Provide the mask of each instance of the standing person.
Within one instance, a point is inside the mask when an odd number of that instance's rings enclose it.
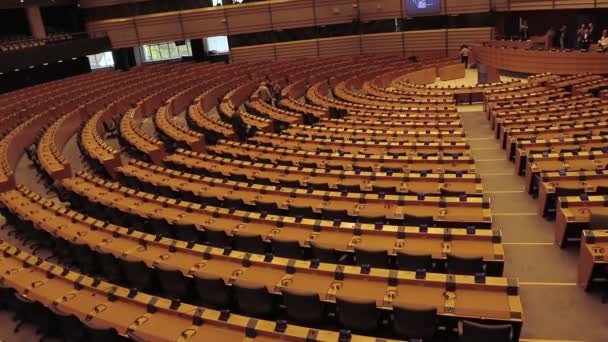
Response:
[[[553,42],[555,38],[556,32],[554,28],[552,27],[550,27],[545,36],[545,49],[548,50],[552,49],[553,47]]]
[[[560,29],[560,47],[562,50],[566,48],[567,31],[567,27],[566,25],[562,25],[562,26]]]
[[[266,83],[267,82],[261,82],[259,88],[254,92],[253,96],[257,96],[263,101],[272,105],[274,105],[272,95]]]
[[[600,40],[598,41],[599,49],[604,52],[608,51],[608,29],[604,29],[602,33],[602,36]]]
[[[588,32],[589,40],[593,42],[594,41],[596,40],[596,33],[594,29],[594,27],[592,22],[591,21],[588,25]]]
[[[469,68],[468,67],[468,60],[470,51],[468,47],[466,45],[462,45],[460,50],[461,62],[465,64],[465,69]]]
[[[586,29],[586,25],[584,24],[582,24],[580,28],[577,31],[576,47],[577,49],[581,49],[581,43]]]
[[[583,50],[587,51],[588,50],[591,43],[590,35],[589,34],[589,30],[586,28],[583,33],[582,39],[580,45],[580,49]]]
[[[528,40],[528,26],[527,19],[520,17],[519,30],[519,35],[521,40]]]

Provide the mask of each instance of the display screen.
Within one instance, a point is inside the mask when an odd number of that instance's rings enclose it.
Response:
[[[424,15],[440,14],[441,10],[441,0],[404,0],[406,4],[406,15],[409,17]]]

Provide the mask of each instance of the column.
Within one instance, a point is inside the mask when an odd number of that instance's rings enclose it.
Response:
[[[31,33],[34,38],[38,39],[42,39],[46,38],[46,33],[43,21],[41,15],[39,6],[31,6],[25,8],[26,13]]]

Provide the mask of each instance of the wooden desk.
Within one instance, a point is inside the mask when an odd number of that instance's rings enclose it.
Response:
[[[408,214],[437,217],[437,221],[450,222],[455,225],[466,225],[488,226],[491,222],[491,216],[488,203],[483,198],[475,197],[447,197],[369,194],[328,191],[314,191],[292,188],[282,188],[253,184],[241,183],[192,175],[188,177],[179,172],[163,173],[158,170],[154,172],[143,169],[143,162],[136,166],[123,166],[117,171],[128,176],[135,177],[144,183],[148,183],[154,186],[165,186],[180,192],[187,192],[220,200],[227,198],[239,198],[247,205],[255,205],[259,202],[274,203],[280,210],[288,210],[291,206],[302,207],[310,206],[314,212],[319,214],[324,210],[346,210],[353,220],[360,216],[372,217],[381,216],[390,221],[400,221]]]
[[[88,326],[98,329],[114,329],[121,336],[139,340],[162,341],[175,341],[188,336],[188,341],[206,341],[210,338],[219,341],[233,341],[242,340],[245,336],[252,341],[268,341],[281,340],[306,341],[312,329],[291,325],[286,326],[285,332],[276,332],[276,322],[260,320],[234,314],[224,315],[218,311],[182,303],[176,305],[169,299],[149,295],[142,292],[133,292],[129,289],[89,277],[40,259],[2,241],[0,248],[4,254],[0,258],[0,269],[7,274],[3,277],[5,286],[14,290],[27,301],[36,301],[58,315],[65,316],[72,315]],[[339,332],[315,329],[314,335],[324,340],[338,340]],[[376,338],[353,335],[351,341],[368,342],[376,341]],[[521,322],[515,322],[516,329],[521,326]]]
[[[608,262],[608,230],[583,230],[582,234],[579,261],[578,276],[578,284],[587,291],[589,291],[594,279],[602,276],[606,277]]]
[[[380,130],[360,129],[334,128],[314,126],[308,126],[292,125],[284,131],[284,134],[296,135],[297,136],[317,137],[329,139],[353,139],[375,141],[384,141],[393,142],[417,140],[421,141],[448,142],[454,141],[461,142],[465,142],[465,133],[459,130],[415,130]]]
[[[93,246],[93,252],[110,253],[119,258],[127,258],[133,261],[142,261],[150,267],[164,269],[169,265],[183,273],[185,281],[199,273],[221,275],[229,286],[237,279],[265,285],[270,292],[280,296],[284,288],[304,289],[317,292],[322,300],[333,304],[336,294],[365,299],[375,298],[379,309],[391,310],[393,301],[402,303],[431,305],[437,307],[439,314],[447,319],[451,317],[491,320],[513,324],[517,334],[523,317],[516,279],[487,277],[480,279],[470,276],[429,273],[417,278],[415,272],[378,269],[374,268],[362,273],[360,267],[320,263],[314,265],[307,261],[285,259],[203,246],[155,236],[108,224],[60,207],[51,201],[40,199],[37,194],[21,195],[18,190],[0,195],[4,203],[24,217],[30,217],[32,210],[40,214],[40,219],[33,222],[36,226],[64,239]],[[146,241],[146,248],[139,248],[141,241]],[[29,201],[37,196],[39,200]],[[449,296],[445,296],[445,291],[449,291]]]
[[[453,80],[463,78],[465,77],[465,71],[464,64],[460,63],[439,68],[437,68],[437,72],[439,77],[441,81]]]
[[[278,165],[236,160],[182,150],[177,150],[175,154],[167,156],[164,161],[169,167],[178,170],[187,169],[191,172],[199,174],[220,173],[226,176],[243,176],[255,183],[255,178],[266,178],[276,184],[288,181],[299,181],[301,185],[322,188],[339,189],[340,185],[359,186],[360,192],[373,192],[373,186],[395,187],[397,193],[411,193],[440,194],[442,189],[454,191],[465,191],[467,195],[478,196],[482,194],[482,188],[480,176],[469,173],[457,175],[453,174],[391,173],[384,172],[376,173],[364,171],[357,173],[353,171],[327,170],[320,173],[318,169]]]
[[[604,214],[608,214],[608,208],[606,205],[608,202],[608,196],[590,195],[586,199],[571,196],[565,197],[559,197],[557,201],[557,213],[556,220],[555,241],[561,248],[565,247],[568,239],[577,239],[581,237],[582,230],[588,229],[588,224],[592,213]]]
[[[259,133],[248,141],[269,147],[274,147],[308,151],[314,152],[319,151],[326,151],[330,150],[336,153],[342,152],[349,154],[374,154],[381,155],[408,154],[414,152],[431,154],[440,152],[447,153],[463,153],[469,150],[469,144],[465,142],[445,142],[417,141],[415,138],[411,141],[391,142],[385,141],[383,142],[379,141],[375,142],[362,140],[348,139],[330,139],[314,138],[298,136],[263,133]]]
[[[454,172],[471,173],[475,172],[473,157],[456,155],[448,156],[394,156],[387,158],[383,155],[351,155],[336,153],[302,151],[278,148],[261,147],[244,143],[227,141],[223,141],[218,144],[207,149],[211,152],[220,155],[225,155],[231,158],[249,160],[271,160],[275,165],[279,161],[286,164],[297,165],[304,163],[314,163],[317,168],[323,168],[338,169],[348,171],[363,168],[371,168],[373,172],[378,172],[384,167],[398,170],[419,171],[423,170],[441,173],[447,170]]]
[[[608,187],[608,173],[605,174],[601,168],[594,171],[583,171],[561,172],[544,172],[540,174],[539,187],[538,185],[539,214],[545,216],[549,210],[554,210],[556,206],[556,199],[555,192],[557,187],[573,189],[577,188],[584,189],[589,194],[594,194],[598,186]]]
[[[498,47],[475,45],[473,48],[473,52],[479,62],[498,69],[532,74],[546,72],[550,72],[556,74],[577,74],[586,72],[597,74],[608,74],[608,66],[605,62],[605,54],[593,52],[565,51],[544,51],[517,49],[507,49]]]

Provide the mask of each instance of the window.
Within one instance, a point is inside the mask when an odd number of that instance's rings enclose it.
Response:
[[[183,56],[192,56],[191,48],[189,40],[185,45],[176,46],[174,42],[172,42],[144,45],[141,48],[143,52],[144,61],[147,62],[158,61],[172,59],[177,59]]]
[[[111,51],[101,53],[87,56],[88,57],[91,69],[97,69],[104,68],[113,67],[114,65],[113,57]]]
[[[227,36],[216,36],[214,37],[205,38],[204,41],[204,46],[206,51],[208,52],[223,53],[227,53],[229,50],[229,48]]]

